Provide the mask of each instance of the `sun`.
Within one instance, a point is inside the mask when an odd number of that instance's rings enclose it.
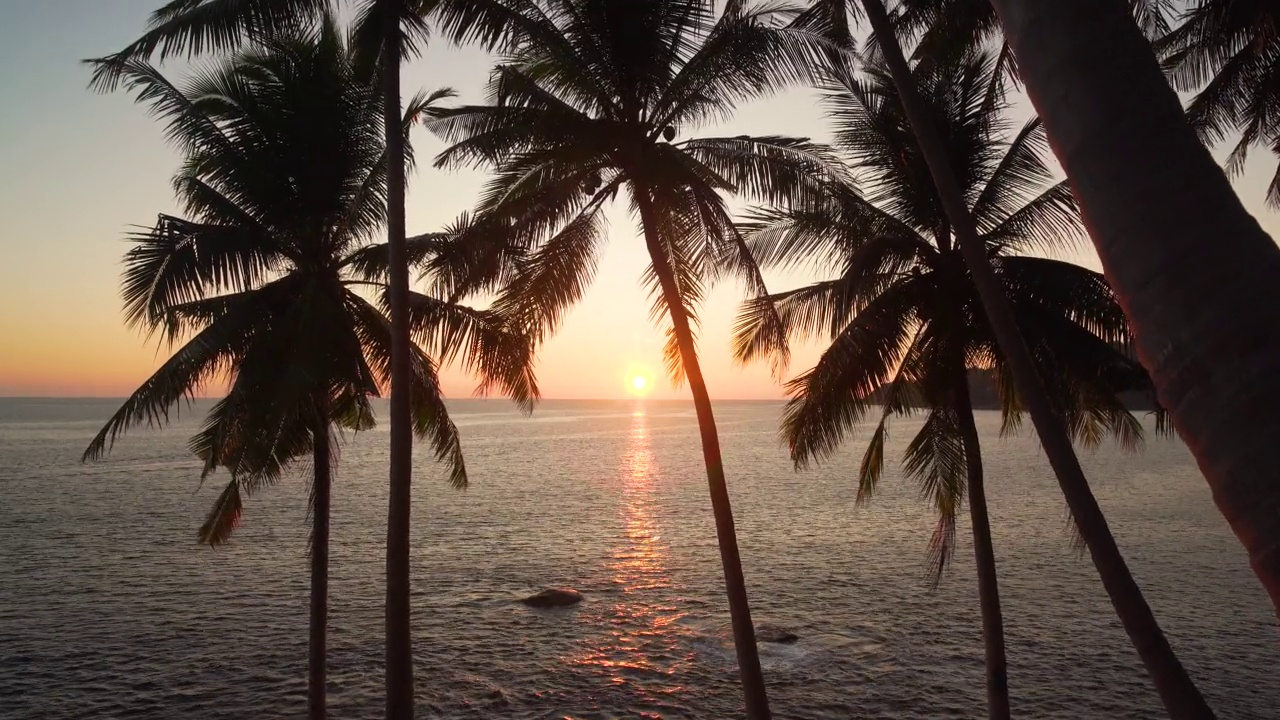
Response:
[[[629,394],[638,397],[643,397],[648,395],[652,388],[652,384],[648,375],[641,372],[631,371],[626,376],[625,385]]]

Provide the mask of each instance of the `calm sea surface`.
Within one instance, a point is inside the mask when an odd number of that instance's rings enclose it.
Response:
[[[499,401],[459,401],[452,406],[465,441],[472,486],[465,492],[449,490],[425,449],[419,448],[414,511],[414,612],[420,718],[734,718],[741,712],[711,516],[692,409],[678,402],[547,402],[529,419]],[[187,411],[172,429],[131,434],[106,462],[80,466],[77,456],[116,403],[96,400],[0,400],[0,718],[293,718],[304,713],[307,600],[305,481],[293,478],[252,498],[233,544],[215,551],[195,545],[195,531],[222,481],[197,489],[197,466],[183,449],[200,413]],[[923,571],[932,517],[893,463],[872,506],[854,508],[855,471],[866,433],[824,469],[794,474],[775,438],[778,404],[723,404],[717,412],[756,622],[785,626],[802,636],[797,644],[761,648],[777,718],[975,718],[983,716],[982,650],[971,549],[966,541],[941,587],[932,592]],[[1153,439],[1141,455],[1108,448],[1084,456],[1086,468],[1129,563],[1185,665],[1223,718],[1280,718],[1280,637],[1264,594],[1180,443]],[[1088,562],[1070,550],[1062,499],[1033,438],[996,439],[997,416],[980,416],[1008,641],[1010,686],[1016,714],[1028,718],[1157,718],[1161,707]],[[370,718],[380,715],[386,432],[382,429],[347,439],[335,487],[330,634],[330,702],[334,718]],[[587,600],[574,609],[535,612],[513,601],[544,586],[576,586]],[[917,423],[903,421],[890,434],[896,459]]]

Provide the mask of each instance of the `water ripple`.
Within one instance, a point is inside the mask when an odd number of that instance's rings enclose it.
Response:
[[[695,421],[684,404],[549,403],[525,420],[495,402],[456,402],[472,475],[470,491],[448,491],[425,449],[420,449],[415,503],[414,620],[420,717],[458,719],[732,718],[741,715],[735,664]],[[199,412],[184,413],[180,427],[132,436],[106,464],[79,466],[77,454],[113,405],[109,402],[0,400],[0,718],[292,718],[304,714],[307,590],[304,482],[289,480],[249,501],[244,528],[230,546],[214,551],[194,545],[194,532],[219,483],[196,491],[197,465],[182,450]],[[777,718],[974,718],[983,716],[982,650],[970,548],[960,548],[952,571],[936,591],[928,589],[924,552],[932,519],[892,465],[872,507],[853,507],[858,442],[824,470],[795,475],[774,439],[777,405],[725,404],[718,414],[755,619],[790,629],[802,638],[793,645],[762,645],[762,660]],[[1222,718],[1273,718],[1280,703],[1280,645],[1268,603],[1182,446],[1154,440],[1140,456],[1104,449],[1083,459],[1123,551],[1176,649]],[[1061,498],[1033,439],[995,440],[996,417],[983,416],[992,516],[1007,627],[1014,711],[1025,718],[1161,718],[1160,706],[1089,564],[1069,548]],[[382,567],[386,433],[363,433],[344,448],[335,495],[329,694],[334,717],[371,717],[379,712],[382,690]],[[547,586],[575,586],[587,599],[574,609],[531,610],[513,600]]]

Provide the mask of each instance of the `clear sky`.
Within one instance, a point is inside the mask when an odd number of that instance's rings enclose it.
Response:
[[[131,224],[149,225],[159,212],[175,212],[169,181],[178,159],[162,138],[160,127],[124,94],[97,96],[86,89],[88,72],[77,60],[114,51],[136,36],[160,0],[3,0],[0,4],[0,186],[0,395],[123,396],[149,375],[165,351],[123,326],[118,291],[124,233]],[[610,244],[592,290],[540,355],[539,375],[545,398],[605,398],[625,395],[634,374],[650,377],[654,397],[683,397],[688,390],[673,390],[662,374],[662,335],[648,320],[649,302],[639,280],[647,255],[624,210],[612,214]],[[765,367],[736,368],[729,353],[730,326],[742,290],[729,282],[716,288],[702,313],[701,357],[713,398],[778,398],[784,393]],[[444,146],[422,130],[413,138],[422,162],[409,187],[408,226],[410,234],[435,230],[472,205],[483,178],[481,172],[437,172],[426,161]],[[742,108],[732,123],[703,130],[703,134],[789,134],[824,139],[829,135],[812,92],[799,91]],[[456,50],[440,44],[405,69],[405,91],[446,86],[456,88],[463,101],[479,101],[490,59],[476,50]],[[1275,237],[1280,225],[1261,200],[1274,160],[1261,150],[1237,186],[1249,208]],[[469,395],[474,383],[460,371],[445,373],[446,389],[455,397]],[[792,372],[803,370],[817,358],[816,346],[796,349]],[[771,291],[799,285],[804,277],[771,275]],[[1075,260],[1097,268],[1091,253],[1083,252]]]

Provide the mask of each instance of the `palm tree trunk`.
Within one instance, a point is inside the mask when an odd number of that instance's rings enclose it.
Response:
[[[1009,720],[1011,714],[1008,690],[1007,663],[1001,605],[999,596],[996,567],[985,493],[980,441],[973,413],[967,373],[962,363],[957,374],[955,397],[955,406],[964,445],[967,471],[968,504],[970,511],[984,640],[988,710],[990,720]]]
[[[414,712],[414,692],[411,635],[410,581],[410,540],[412,461],[412,430],[410,410],[411,366],[408,303],[409,283],[405,228],[405,153],[401,115],[400,78],[401,50],[400,15],[402,0],[380,0],[384,3],[383,68],[385,141],[388,155],[387,212],[389,255],[389,301],[392,331],[391,352],[389,493],[387,534],[385,628],[386,638],[386,719],[391,720],[411,720]]]
[[[1169,88],[1148,45],[1120,3],[1109,0],[994,0],[1027,88],[1080,204],[1106,275],[1134,329],[1139,357],[1155,382],[1160,399],[1207,480],[1217,506],[1247,550],[1252,565],[1280,615],[1280,475],[1274,456],[1275,439],[1280,435],[1280,333],[1280,251],[1241,204],[1226,178],[1186,123],[1176,94]]]
[[[310,616],[308,691],[309,720],[324,720],[327,716],[326,695],[327,621],[332,465],[329,431],[327,418],[321,416],[313,433],[313,467],[312,508]]]
[[[1145,665],[1170,716],[1179,719],[1215,717],[1172,650],[1117,547],[1112,534],[1083,473],[1062,420],[1052,406],[1003,291],[991,267],[956,179],[944,146],[914,86],[910,72],[881,0],[862,0],[895,82],[909,121],[928,164],[939,196],[955,231],[965,261],[1021,397],[1031,415],[1042,444],[1075,521],[1120,620]]]
[[[658,234],[659,223],[647,187],[637,186],[636,192],[646,243],[673,325],[681,356],[682,365],[693,396],[709,483],[712,506],[728,598],[735,647],[744,694],[748,720],[769,720],[771,716],[747,594],[713,410],[697,356],[694,338],[675,277]]]

